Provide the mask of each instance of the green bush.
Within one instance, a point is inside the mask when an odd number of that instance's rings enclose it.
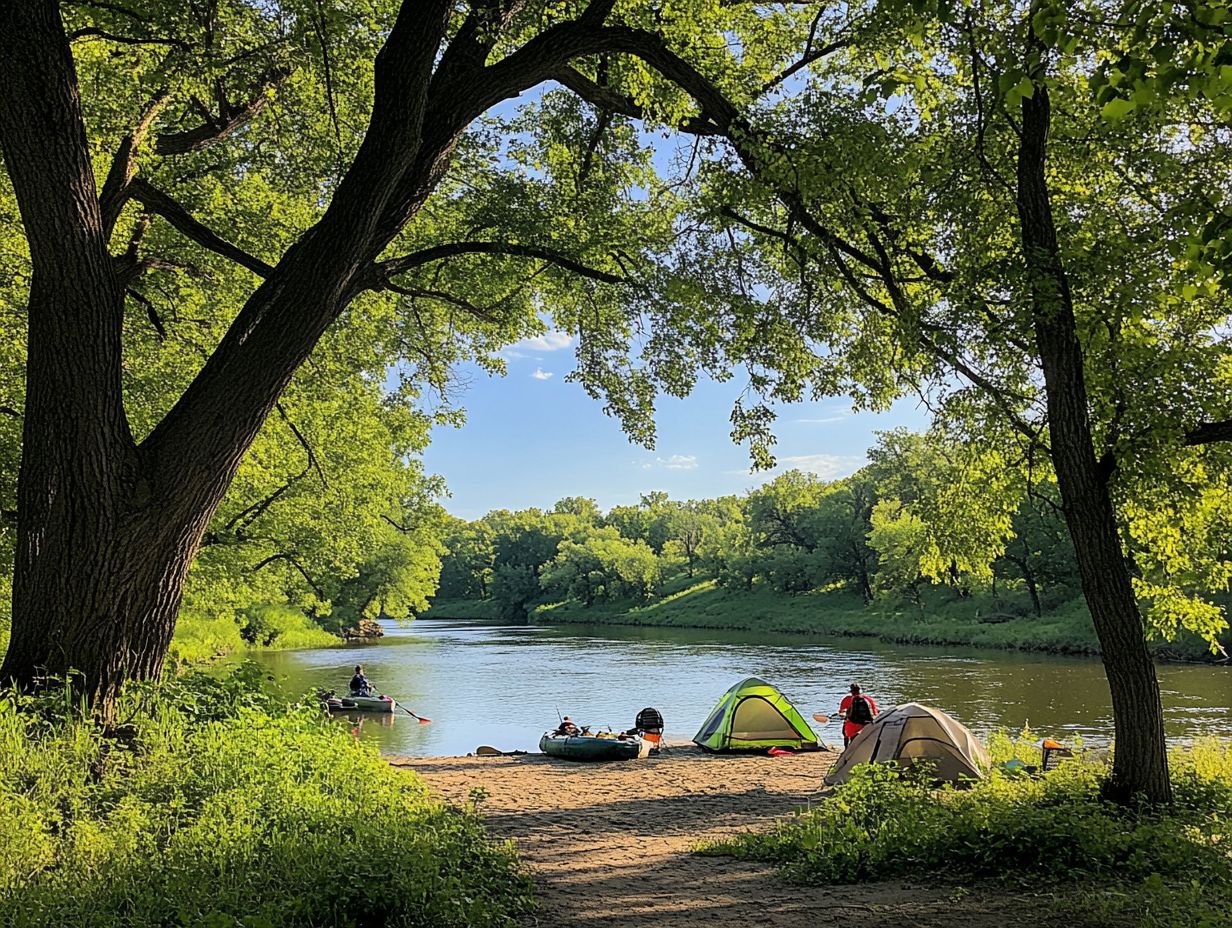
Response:
[[[1174,923],[1163,906],[1158,919],[1141,924],[1200,924],[1193,907],[1214,916],[1232,903],[1232,859],[1227,834],[1232,815],[1232,745],[1209,740],[1173,757],[1176,803],[1168,809],[1120,807],[1100,799],[1100,785],[1108,770],[1092,762],[1070,762],[1038,779],[995,768],[989,778],[967,788],[935,788],[922,778],[905,776],[889,765],[865,765],[817,806],[765,833],[750,833],[703,848],[703,852],[772,861],[791,879],[800,881],[859,882],[920,871],[988,876],[1031,875],[1056,884],[1077,881],[1120,885],[1152,894],[1167,892],[1190,898]],[[1004,755],[1012,743],[1002,737],[993,752]],[[1124,905],[1135,896],[1120,894]]]
[[[286,650],[332,646],[341,643],[341,639],[323,628],[294,607],[283,604],[262,604],[239,611],[229,608],[206,610],[185,607],[180,613],[170,650],[173,666],[186,666],[205,663],[253,647],[269,650]]]
[[[243,650],[248,646],[242,635],[240,627],[233,612],[222,614],[202,613],[184,608],[179,615],[169,654],[170,661],[177,666],[205,663],[220,657]]]
[[[260,647],[268,649],[289,650],[305,648],[327,647],[340,643],[339,636],[330,633],[317,624],[300,610],[286,604],[264,604],[249,608],[243,613],[241,633],[246,640]]]
[[[307,707],[265,711],[266,698],[251,680],[207,683],[186,681],[126,709],[131,718],[108,737],[68,708],[0,695],[0,924],[17,928],[42,926],[252,928],[272,926],[481,926],[510,924],[529,903],[529,883],[508,847],[490,842],[473,810],[457,810],[429,797],[421,780],[384,762],[376,751]]]

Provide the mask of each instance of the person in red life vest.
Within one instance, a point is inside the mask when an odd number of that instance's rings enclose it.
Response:
[[[844,748],[868,724],[873,721],[878,713],[877,705],[871,697],[862,694],[860,684],[853,682],[850,687],[850,694],[841,701],[839,713],[843,720]]]

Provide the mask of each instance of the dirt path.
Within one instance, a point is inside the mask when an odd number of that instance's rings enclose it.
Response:
[[[532,755],[518,757],[390,758],[395,765],[415,770],[445,798],[462,804],[474,788],[487,793],[482,808],[492,833],[514,839],[535,876],[541,907],[529,924],[561,928],[586,928],[613,920],[658,928],[723,928],[729,926],[859,925],[863,928],[943,928],[1006,928],[1058,924],[1045,901],[1030,894],[947,883],[895,880],[857,886],[793,886],[782,881],[770,868],[756,864],[692,854],[690,849],[700,840],[765,826],[772,820],[816,800],[821,777],[837,755],[822,752],[780,758],[710,755],[690,747],[674,747],[662,757],[626,763],[583,765]]]

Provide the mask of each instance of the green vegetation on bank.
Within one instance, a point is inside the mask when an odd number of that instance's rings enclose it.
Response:
[[[455,521],[446,526],[439,593],[427,614],[432,616],[557,623],[608,623],[875,636],[891,642],[949,644],[1093,654],[1100,650],[1052,487],[1039,487],[996,527],[963,524],[952,507],[952,488],[972,476],[956,463],[967,452],[937,436],[897,431],[881,435],[867,466],[848,478],[830,482],[793,470],[742,496],[675,502],[662,493],[645,494],[637,506],[616,506],[604,514],[591,499],[564,498],[551,510],[495,511],[474,522]],[[1225,653],[1232,640],[1223,617],[1227,591],[1194,575],[1188,592],[1164,608],[1149,596],[1142,598],[1157,655],[1198,660]]]
[[[776,632],[873,638],[896,644],[953,645],[1084,655],[1098,655],[1100,647],[1083,600],[1073,599],[1039,617],[1005,612],[1018,604],[981,595],[964,598],[949,596],[932,601],[924,608],[910,602],[864,604],[857,595],[839,590],[786,595],[761,586],[750,590],[725,589],[712,580],[694,582],[685,577],[665,582],[665,594],[653,603],[611,602],[587,607],[575,600],[541,604],[530,610],[532,624],[599,624]],[[499,622],[498,604],[490,600],[435,600],[425,617]],[[1201,661],[1211,656],[1207,643],[1195,635],[1183,634],[1170,641],[1156,641],[1152,647],[1160,658]],[[1224,633],[1222,647],[1232,647],[1232,637]]]
[[[252,670],[221,681],[195,674],[179,678],[120,707],[128,721],[108,734],[73,711],[62,694],[39,700],[0,693],[0,924],[17,928],[68,925],[114,928],[144,925],[256,928],[308,926],[506,926],[530,904],[530,884],[509,847],[489,841],[476,814],[434,800],[416,775],[396,769],[313,707],[285,707],[255,689]]]
[[[1009,875],[1057,893],[1056,904],[1091,919],[1107,916],[1110,924],[1191,928],[1228,924],[1232,905],[1232,856],[1227,845],[1227,826],[1232,817],[1232,744],[1207,741],[1171,755],[1175,805],[1167,809],[1115,806],[1099,798],[1106,766],[1090,761],[1071,761],[1037,779],[994,768],[990,778],[963,789],[934,789],[925,779],[902,775],[887,766],[866,766],[819,804],[767,832],[745,834],[704,848],[703,853],[774,862],[791,881],[851,883],[934,874],[951,877]],[[1015,757],[1038,764],[1039,755],[1026,733],[1014,742],[1002,734],[989,745],[997,763]]]
[[[299,610],[286,605],[267,604],[252,607],[238,616],[211,614],[186,609],[179,616],[170,651],[170,658],[179,665],[199,664],[254,648],[266,650],[286,650],[323,647],[341,644],[342,640],[337,634],[327,631]]]

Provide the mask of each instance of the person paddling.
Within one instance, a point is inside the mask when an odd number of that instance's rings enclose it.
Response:
[[[349,688],[351,696],[371,696],[373,691],[372,685],[363,673],[362,665],[356,665],[354,675],[350,682]]]
[[[850,686],[850,694],[842,699],[839,714],[844,720],[843,729],[844,745],[845,749],[865,726],[873,721],[878,712],[877,705],[872,698],[862,693],[860,684],[853,682]]]

